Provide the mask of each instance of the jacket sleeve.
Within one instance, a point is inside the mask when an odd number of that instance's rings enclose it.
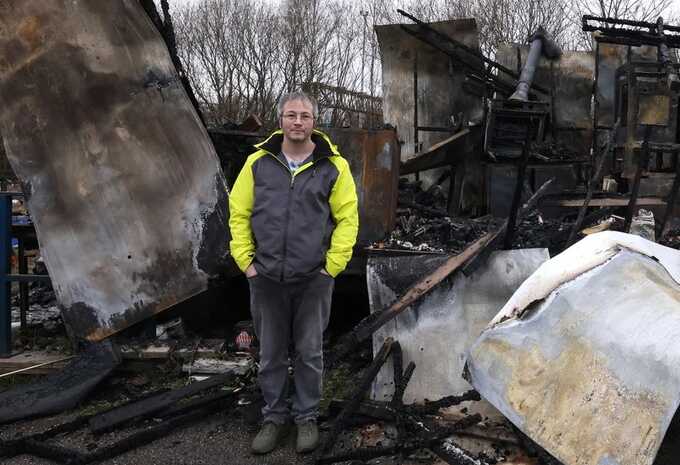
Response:
[[[254,201],[254,179],[252,169],[252,156],[247,159],[232,188],[229,198],[229,225],[231,234],[230,249],[231,254],[238,267],[245,272],[246,268],[250,265],[254,257],[255,251],[255,243],[250,222]]]
[[[339,174],[332,189],[329,201],[331,213],[335,226],[331,238],[330,246],[326,254],[326,262],[325,267],[327,272],[334,277],[344,270],[352,255],[352,251],[357,237],[359,224],[358,211],[358,203],[355,184],[347,162],[342,158],[338,157],[338,162],[334,164],[339,170]]]

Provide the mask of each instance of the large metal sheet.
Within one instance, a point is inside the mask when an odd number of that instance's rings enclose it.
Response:
[[[359,204],[359,231],[357,241],[360,245],[368,245],[373,242],[384,238],[394,227],[397,203],[400,147],[394,130],[334,129],[323,129],[338,147],[341,153],[348,161],[356,184]]]
[[[478,391],[518,427],[566,465],[651,465],[670,422],[680,403],[680,291],[680,252],[623,233],[601,233],[590,236],[545,264],[522,285],[470,349],[467,364],[469,380]]]
[[[412,361],[416,363],[416,369],[404,395],[405,402],[421,402],[427,399],[432,400],[451,395],[459,395],[472,388],[462,377],[466,351],[497,312],[524,280],[549,258],[548,252],[545,248],[494,252],[484,266],[469,278],[459,273],[443,282],[407,310],[385,325],[374,334],[373,342],[374,350],[378,351],[386,337],[392,337],[400,343],[403,351],[404,365]],[[374,256],[369,258],[367,269],[367,279],[371,311],[379,310],[389,305],[411,285],[445,261],[450,256],[416,256]],[[379,400],[390,400],[394,391],[392,362],[390,358],[379,373],[373,385],[372,398]]]
[[[405,161],[419,151],[424,150],[450,136],[450,133],[438,132],[419,132],[419,142],[423,144],[420,150],[415,150],[414,139],[414,62],[417,56],[418,88],[418,121],[420,126],[432,126],[447,127],[451,126],[451,116],[456,116],[461,111],[467,120],[481,121],[483,114],[482,102],[479,97],[467,94],[462,87],[465,76],[462,68],[451,64],[448,56],[403,31],[399,24],[375,26],[380,46],[382,69],[384,121],[397,128],[399,139],[403,142],[401,160]],[[431,23],[433,28],[471,47],[478,49],[478,37],[475,19],[463,19]]]
[[[217,262],[225,257],[228,240],[226,185],[210,140],[187,97],[162,40],[137,0],[83,1],[64,0],[0,2],[0,124],[10,162],[23,183],[43,253],[67,325],[73,335],[96,341],[202,291]]]

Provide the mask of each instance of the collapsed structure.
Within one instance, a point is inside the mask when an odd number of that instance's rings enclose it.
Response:
[[[583,30],[593,32],[594,52],[560,51],[539,27],[526,46],[502,45],[494,61],[480,53],[474,19],[427,24],[402,11],[414,24],[376,26],[383,59],[383,118],[388,127],[367,130],[332,128],[328,131],[347,156],[359,191],[361,230],[356,258],[349,271],[367,276],[371,313],[330,352],[334,363],[372,337],[375,356],[349,402],[341,403],[319,461],[325,463],[429,448],[450,464],[485,463],[446,438],[499,412],[565,464],[651,465],[678,405],[674,350],[668,350],[676,337],[678,252],[622,234],[594,235],[568,249],[585,227],[623,208],[620,230],[629,232],[639,205],[651,209],[660,220],[655,235],[662,240],[673,217],[680,180],[678,133],[678,67],[669,50],[680,47],[679,26],[584,16]],[[9,160],[21,180],[46,262],[71,337],[97,343],[62,373],[29,390],[0,393],[0,422],[21,418],[17,404],[29,415],[48,414],[74,405],[121,361],[110,336],[205,290],[211,277],[227,267],[227,185],[235,176],[260,126],[251,120],[238,128],[206,130],[176,69],[178,61],[164,44],[153,2],[119,1],[93,5],[24,1],[20,6],[0,8],[0,45],[7,56],[0,69],[1,123]],[[213,389],[235,379],[232,375],[135,403],[58,428],[104,430],[160,412],[172,418],[157,434],[201,417],[234,396]],[[332,456],[333,440],[356,413],[398,422],[400,446]],[[474,401],[461,421],[445,429],[423,427],[440,408]],[[83,456],[58,448],[34,449],[53,458],[87,464],[118,454],[130,444]],[[607,314],[608,297],[593,289],[619,287],[629,274],[637,283],[624,291],[615,312]],[[641,342],[629,345],[627,337],[659,310],[665,317]],[[0,448],[7,455],[29,452],[34,442],[55,436],[47,432]],[[211,392],[186,408],[175,408],[174,401],[204,392]],[[651,292],[659,309],[632,305]],[[109,23],[111,17],[124,18],[124,29]],[[429,405],[406,405],[433,398],[443,398]],[[77,383],[76,369],[90,381]],[[614,340],[600,329],[617,330]],[[370,387],[373,403],[362,402]],[[70,390],[56,393],[67,379]],[[594,384],[583,379],[596,373]]]

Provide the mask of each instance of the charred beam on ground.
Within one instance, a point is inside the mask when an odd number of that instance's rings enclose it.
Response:
[[[173,406],[177,401],[217,387],[233,384],[237,377],[231,373],[215,376],[200,382],[193,383],[179,389],[171,391],[136,402],[131,403],[92,418],[89,422],[90,427],[93,433],[98,434],[113,429],[130,421],[148,417],[169,407]]]
[[[448,437],[464,429],[480,422],[482,417],[478,414],[467,417],[457,422],[451,426],[432,433],[429,437],[414,439],[416,440],[406,440],[395,446],[387,447],[359,448],[347,453],[321,457],[317,463],[322,464],[328,464],[346,461],[357,460],[368,460],[383,456],[404,455],[413,452],[417,450],[427,448],[432,450],[440,448],[442,443]]]
[[[335,420],[330,432],[324,441],[320,449],[321,453],[327,452],[332,446],[335,440],[344,427],[345,422],[358,408],[366,392],[391,352],[394,341],[392,338],[387,338],[362,377],[348,402]]]

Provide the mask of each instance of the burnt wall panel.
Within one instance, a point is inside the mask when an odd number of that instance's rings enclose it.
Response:
[[[225,257],[228,243],[226,184],[213,147],[180,82],[163,41],[136,0],[82,1],[52,0],[28,0],[0,3],[0,124],[10,164],[26,187],[29,207],[66,324],[74,336],[98,340],[205,290],[208,277]]]
[[[380,45],[382,68],[383,94],[383,113],[385,122],[397,128],[399,140],[403,142],[400,160],[405,161],[419,151],[424,150],[454,134],[445,132],[419,132],[419,148],[414,145],[414,62],[417,56],[418,88],[418,126],[452,127],[451,118],[463,113],[464,121],[481,121],[483,114],[482,100],[478,97],[467,94],[463,89],[464,73],[462,67],[452,64],[448,56],[403,31],[399,24],[375,26]],[[478,35],[475,19],[462,19],[429,24],[435,29],[473,48],[478,49]],[[423,172],[426,178],[433,173]]]

